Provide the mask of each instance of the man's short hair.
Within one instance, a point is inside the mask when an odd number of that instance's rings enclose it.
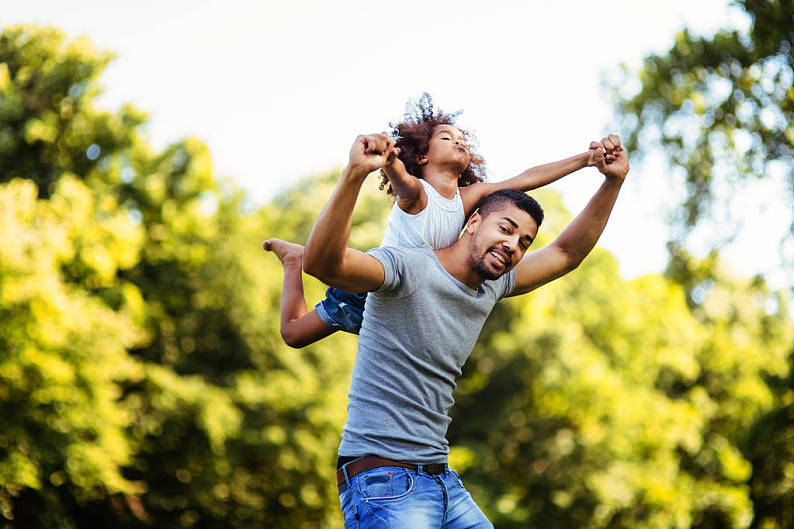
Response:
[[[544,218],[544,213],[542,208],[536,200],[527,194],[511,189],[505,189],[494,192],[486,197],[482,202],[479,208],[480,216],[485,217],[494,211],[501,209],[505,202],[509,202],[528,213],[539,228]]]

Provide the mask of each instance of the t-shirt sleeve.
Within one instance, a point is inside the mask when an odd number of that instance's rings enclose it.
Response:
[[[365,252],[380,261],[384,270],[384,280],[381,286],[374,291],[386,295],[400,296],[409,293],[415,289],[418,282],[417,271],[423,267],[421,254],[414,249],[395,247],[378,247]]]
[[[508,296],[512,292],[515,285],[515,269],[511,270],[500,278],[501,282],[502,289],[499,295],[498,300]]]

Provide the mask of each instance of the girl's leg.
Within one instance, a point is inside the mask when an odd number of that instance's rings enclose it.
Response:
[[[333,333],[335,330],[323,322],[314,309],[307,312],[307,307],[304,295],[302,280],[302,268],[303,246],[272,238],[263,242],[263,249],[274,252],[281,262],[284,270],[281,299],[280,316],[280,329],[281,335],[286,344],[294,348],[304,347]]]

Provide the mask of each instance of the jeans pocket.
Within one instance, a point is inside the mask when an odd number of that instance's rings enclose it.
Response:
[[[461,488],[465,489],[465,487],[463,484],[459,474],[457,471],[451,469],[449,470],[453,477],[455,481]]]
[[[347,511],[343,511],[343,517],[344,529],[358,529],[360,517],[357,505],[352,505]]]
[[[382,467],[369,472],[363,475],[360,484],[360,490],[365,502],[374,501],[391,501],[398,500],[408,495],[414,487],[414,479],[411,474],[406,469],[393,467]]]
[[[356,502],[354,497],[357,491],[352,486],[340,495],[340,505],[343,516],[344,524],[344,529],[358,529],[360,517],[358,503]]]

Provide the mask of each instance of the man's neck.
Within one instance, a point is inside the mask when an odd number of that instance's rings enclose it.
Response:
[[[434,251],[441,264],[447,272],[473,290],[477,290],[481,286],[484,281],[481,275],[471,268],[469,257],[469,252],[466,243],[462,239],[458,239],[454,244],[448,247]]]

